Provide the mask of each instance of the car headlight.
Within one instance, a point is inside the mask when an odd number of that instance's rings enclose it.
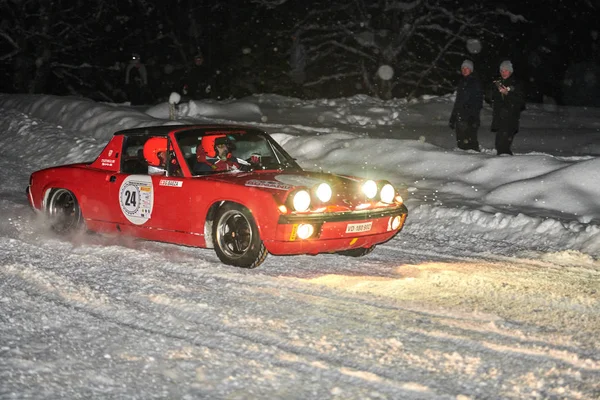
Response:
[[[321,183],[317,188],[316,191],[316,195],[318,199],[322,202],[327,202],[331,199],[332,195],[332,190],[329,184],[325,183]]]
[[[380,198],[382,202],[388,203],[392,203],[394,202],[395,194],[395,190],[393,186],[389,183],[386,183],[381,189],[380,194]]]
[[[368,199],[372,199],[376,197],[378,190],[377,184],[375,181],[371,180],[367,180],[362,186],[362,190],[365,195]]]
[[[311,198],[309,192],[305,190],[299,190],[299,191],[295,193],[293,199],[292,203],[295,211],[299,211],[302,212],[308,210],[310,206],[311,200]]]

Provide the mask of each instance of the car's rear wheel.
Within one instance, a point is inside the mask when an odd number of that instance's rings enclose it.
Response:
[[[374,244],[373,246],[366,248],[359,248],[342,251],[338,252],[338,254],[346,256],[355,257],[361,257],[366,255],[370,253],[374,250],[376,246]]]
[[[49,195],[46,211],[50,224],[51,229],[58,234],[63,235],[76,232],[82,229],[84,225],[81,210],[77,200],[74,194],[68,190],[60,188],[61,189],[53,189]]]
[[[226,264],[246,268],[254,268],[260,265],[265,259],[268,253],[260,237],[256,223],[253,217],[247,208],[237,204],[230,203],[223,206],[218,210],[213,226],[213,239],[215,246],[215,251],[220,260]]]

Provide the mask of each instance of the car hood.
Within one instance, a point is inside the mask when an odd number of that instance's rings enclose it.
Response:
[[[297,189],[304,188],[312,192],[320,183],[327,183],[332,187],[333,197],[329,204],[335,204],[349,210],[369,202],[362,192],[362,185],[365,180],[357,177],[310,171],[256,171],[248,173],[230,173],[211,175],[209,179],[231,184],[253,188],[271,193],[284,204],[289,194]],[[377,206],[384,206],[382,203]]]
[[[209,179],[223,182],[232,183],[238,185],[261,188],[272,191],[288,191],[302,187],[310,189],[317,186],[321,183],[328,183],[331,187],[340,189],[345,187],[358,185],[363,181],[359,178],[327,173],[307,171],[255,171],[248,173],[228,173],[211,175]]]

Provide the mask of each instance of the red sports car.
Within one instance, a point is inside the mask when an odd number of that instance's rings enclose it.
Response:
[[[31,176],[27,192],[31,206],[48,217],[51,228],[61,235],[83,230],[123,234],[145,239],[214,249],[221,262],[239,267],[254,268],[261,264],[269,253],[280,255],[334,253],[357,257],[370,253],[376,245],[387,241],[402,229],[408,212],[395,188],[388,182],[303,170],[287,152],[265,132],[252,127],[217,125],[173,125],[131,129],[117,132],[94,162],[54,167],[34,172]]]

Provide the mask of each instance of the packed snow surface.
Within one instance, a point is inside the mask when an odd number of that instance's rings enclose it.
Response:
[[[443,399],[508,398],[600,399],[600,158],[600,109],[527,106],[513,147],[514,157],[496,157],[489,128],[491,109],[484,107],[480,132],[481,153],[456,150],[453,132],[446,126],[454,96],[382,102],[365,96],[307,101],[272,95],[259,95],[229,102],[189,101],[172,108],[168,103],[147,107],[97,103],[84,99],[46,96],[0,95],[0,132],[2,180],[0,196],[0,398],[228,398]],[[201,122],[241,123],[266,129],[305,168],[388,180],[398,187],[410,212],[404,231],[363,259],[335,255],[271,257],[256,270],[244,270],[222,265],[212,250],[88,234],[67,239],[53,236],[27,203],[25,191],[31,171],[51,166],[94,159],[115,131],[133,127]]]

